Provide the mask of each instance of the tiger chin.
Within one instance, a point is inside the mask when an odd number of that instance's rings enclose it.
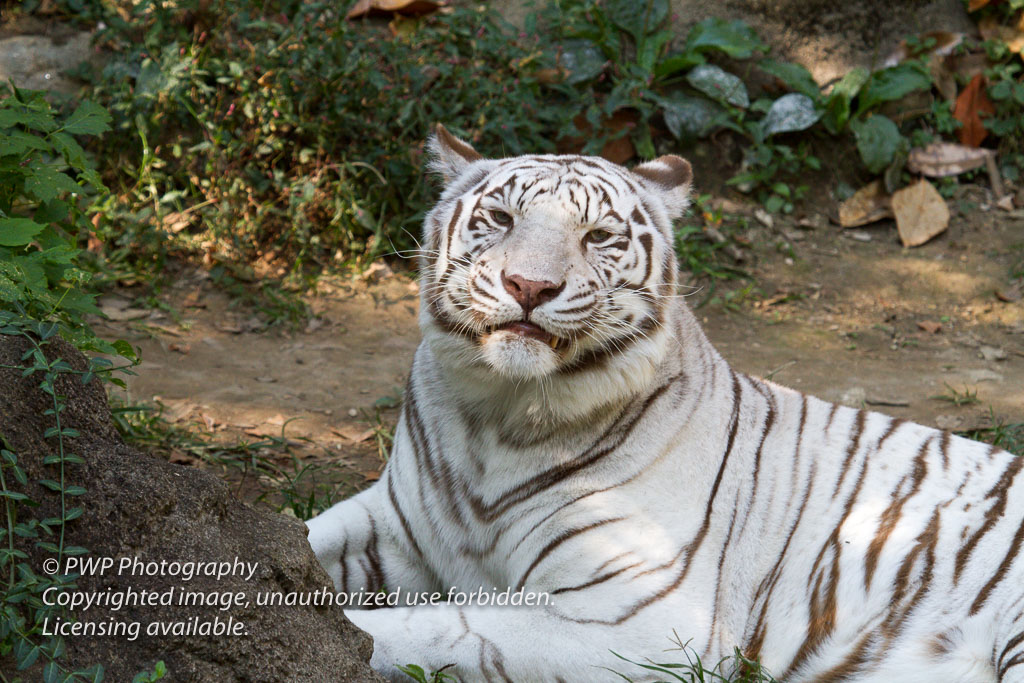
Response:
[[[433,170],[444,178],[445,190],[425,221],[421,267],[420,345],[416,352],[390,459],[378,483],[309,521],[309,542],[340,593],[387,591],[397,604],[386,609],[346,611],[351,620],[374,637],[373,667],[394,681],[403,679],[396,666],[412,663],[471,681],[562,681],[643,680],[647,672],[619,659],[667,661],[673,633],[705,662],[716,663],[738,649],[783,681],[1024,681],[1024,477],[1019,476],[1024,460],[997,448],[876,413],[838,406],[733,370],[710,344],[677,292],[672,222],[686,210],[692,175],[688,162],[671,154],[629,170],[596,157],[540,155],[488,160],[439,125],[430,143]],[[483,593],[534,596],[519,606],[459,602],[459,598]],[[423,605],[408,596],[441,595],[440,604]]]

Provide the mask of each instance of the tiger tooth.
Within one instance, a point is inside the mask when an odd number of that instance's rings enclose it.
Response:
[[[556,348],[560,341],[558,337],[552,335],[551,339],[548,341],[549,345],[552,349],[556,349]]]

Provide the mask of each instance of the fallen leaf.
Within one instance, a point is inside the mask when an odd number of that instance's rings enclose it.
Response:
[[[172,343],[168,345],[169,350],[177,352],[186,355],[191,352],[191,345],[184,343]]]
[[[995,295],[999,300],[1010,303],[1014,303],[1020,301],[1024,296],[1022,289],[1021,281],[1019,280],[1003,288],[995,291]]]
[[[988,5],[991,0],[969,0],[968,5],[968,11],[971,12],[976,11]]]
[[[366,482],[371,482],[379,480],[381,476],[381,472],[376,470],[370,470],[361,472]]]
[[[954,176],[986,165],[986,158],[995,154],[992,150],[945,142],[936,142],[923,147],[914,148],[910,151],[907,162],[907,168],[912,172],[931,177],[939,177]]]
[[[125,308],[109,307],[101,305],[101,311],[111,320],[119,322],[128,321],[139,319],[146,317],[150,314],[150,310],[129,307]]]
[[[330,430],[335,434],[355,443],[359,443],[371,439],[375,433],[375,429],[360,430],[354,427],[347,426]]]
[[[640,118],[635,111],[627,110],[620,110],[601,122],[600,130],[612,134],[623,133],[615,139],[608,141],[601,149],[600,156],[614,163],[624,163],[635,156],[636,151],[629,134],[625,129],[632,129]],[[582,113],[573,118],[573,125],[585,136],[580,138],[574,137],[561,138],[557,143],[560,151],[565,152],[579,152],[590,138],[595,135],[595,131]]]
[[[195,466],[201,463],[201,459],[192,455],[175,449],[171,451],[168,459],[170,463],[188,466]]]
[[[1019,20],[1016,26],[1001,25],[995,15],[991,15],[982,19],[978,24],[979,31],[984,39],[998,41],[1004,43],[1011,52],[1020,53],[1024,50],[1024,16]]]
[[[839,221],[841,226],[845,228],[860,226],[893,216],[890,196],[886,193],[882,180],[876,180],[861,188],[851,197],[839,205]]]
[[[985,91],[986,78],[979,74],[974,76],[957,98],[953,114],[956,119],[961,122],[962,126],[957,132],[958,139],[962,144],[972,147],[978,147],[989,133],[982,123],[982,115],[990,115],[994,113],[994,108]]]
[[[419,15],[428,14],[444,6],[444,2],[432,0],[358,0],[346,14],[346,19],[351,20],[373,14],[387,14],[398,13],[412,15]]]
[[[947,229],[950,215],[946,202],[930,182],[921,178],[919,182],[896,191],[892,197],[892,209],[895,216],[900,237],[903,245],[909,247],[921,245]]]
[[[917,324],[918,328],[931,334],[936,334],[942,330],[942,325],[940,322],[932,321],[919,321]]]
[[[201,417],[208,430],[213,431],[217,424],[214,418],[202,412]]]
[[[931,31],[919,35],[914,42],[916,47],[912,47],[905,38],[883,63],[884,68],[894,66],[909,58],[920,57],[924,55],[939,56],[944,56],[951,53],[964,39],[964,33],[954,33],[947,31]],[[932,47],[922,52],[920,46],[930,43]]]

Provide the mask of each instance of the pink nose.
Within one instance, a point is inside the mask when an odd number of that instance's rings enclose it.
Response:
[[[565,282],[559,284],[549,281],[542,281],[530,280],[518,275],[508,275],[503,271],[501,275],[503,285],[522,308],[525,316],[528,316],[532,309],[555,298],[565,287]]]

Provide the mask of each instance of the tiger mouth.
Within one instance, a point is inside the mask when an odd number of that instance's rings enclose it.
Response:
[[[536,324],[526,321],[521,320],[492,328],[488,330],[488,334],[500,331],[506,331],[520,336],[537,340],[547,345],[555,351],[566,345],[567,341],[554,335]]]

